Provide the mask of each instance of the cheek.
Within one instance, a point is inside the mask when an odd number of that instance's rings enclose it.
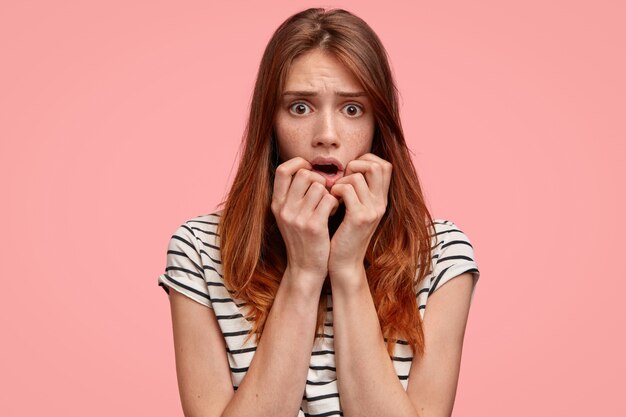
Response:
[[[276,140],[278,147],[279,155],[285,160],[290,159],[300,154],[299,146],[301,145],[297,138],[300,137],[299,130],[293,126],[284,123],[280,124],[277,124],[275,128],[276,136]]]
[[[359,155],[370,152],[372,147],[374,131],[373,127],[368,126],[353,132],[350,139],[351,147],[359,151]]]
[[[275,138],[278,151],[283,160],[287,155],[289,146],[288,145],[289,138],[291,137],[288,127],[285,123],[283,118],[279,115],[277,115],[274,126]]]

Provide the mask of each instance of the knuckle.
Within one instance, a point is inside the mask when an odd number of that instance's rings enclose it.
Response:
[[[276,176],[284,176],[288,174],[288,170],[286,166],[283,163],[276,168]]]
[[[302,230],[306,230],[307,228],[307,220],[301,217],[297,217],[294,221],[294,225],[297,229]]]
[[[311,171],[307,171],[308,175],[310,176],[311,180],[318,181],[325,183],[325,177],[322,175],[316,172]]]
[[[329,201],[329,202],[333,202],[338,201],[332,194],[328,193],[323,196],[323,199]]]
[[[319,225],[309,221],[304,225],[303,230],[308,234],[315,235],[319,233]]]
[[[376,221],[377,219],[377,214],[376,210],[365,210],[361,212],[356,216],[355,215],[355,220],[359,226],[363,226],[368,225]]]
[[[311,171],[308,170],[304,168],[299,168],[296,174],[298,176],[300,176],[306,178],[308,178],[310,174]]]
[[[289,210],[284,206],[280,208],[278,215],[282,222],[289,225],[293,223],[293,217],[291,214],[290,210]]]
[[[347,184],[345,182],[343,183],[336,183],[333,187],[333,189],[340,192],[345,188]]]
[[[325,190],[325,186],[318,182],[313,182],[310,187],[313,192],[319,193],[323,192]]]
[[[362,213],[361,213],[355,216],[355,222],[357,225],[358,226],[362,226],[368,223],[368,219],[366,214]]]

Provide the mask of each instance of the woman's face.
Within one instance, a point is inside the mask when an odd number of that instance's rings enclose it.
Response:
[[[308,52],[294,60],[288,74],[274,122],[275,132],[281,163],[297,156],[304,158],[313,165],[313,170],[325,176],[327,180],[325,187],[329,188],[342,176],[347,163],[371,151],[375,125],[373,111],[370,100],[360,84],[349,71],[333,56],[317,49]]]

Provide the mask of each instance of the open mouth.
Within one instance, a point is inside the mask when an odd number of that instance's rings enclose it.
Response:
[[[332,176],[336,174],[338,172],[338,168],[336,165],[332,164],[317,164],[313,165],[313,170],[322,173]]]

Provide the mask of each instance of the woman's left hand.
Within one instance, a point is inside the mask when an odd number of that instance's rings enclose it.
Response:
[[[347,164],[344,176],[335,183],[329,192],[337,198],[342,198],[346,208],[344,219],[331,239],[328,270],[333,287],[338,286],[346,288],[361,284],[354,280],[361,280],[362,274],[357,273],[363,269],[364,258],[370,241],[381,219],[386,211],[388,191],[391,179],[392,167],[391,163],[371,153],[367,153],[352,161]]]

